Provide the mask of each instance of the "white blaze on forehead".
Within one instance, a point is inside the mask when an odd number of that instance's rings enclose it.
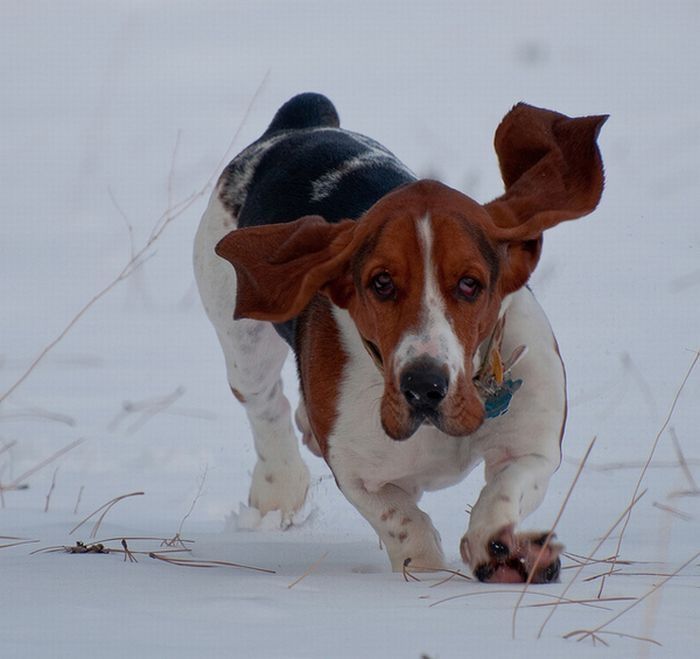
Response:
[[[429,215],[418,221],[416,229],[424,265],[424,276],[422,290],[422,301],[418,328],[411,331],[404,336],[397,347],[395,358],[395,366],[398,374],[409,362],[422,357],[429,357],[446,367],[451,379],[464,370],[464,350],[446,313],[446,305],[438,283],[436,266],[433,253],[433,234]]]

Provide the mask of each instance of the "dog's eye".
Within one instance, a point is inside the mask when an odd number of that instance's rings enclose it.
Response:
[[[457,292],[459,297],[468,301],[474,301],[478,296],[482,289],[481,284],[475,279],[471,277],[464,277],[459,280]]]
[[[394,297],[396,292],[395,286],[390,274],[387,272],[382,272],[375,276],[371,281],[371,285],[377,296],[381,299],[390,299]]]

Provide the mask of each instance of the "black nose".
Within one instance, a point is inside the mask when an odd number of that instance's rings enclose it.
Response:
[[[400,379],[400,388],[409,405],[414,409],[420,411],[435,411],[447,394],[448,386],[448,378],[443,369],[437,365],[430,362],[418,362],[405,370]]]

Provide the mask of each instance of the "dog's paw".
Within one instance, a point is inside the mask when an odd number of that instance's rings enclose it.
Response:
[[[249,496],[249,506],[258,510],[262,518],[274,511],[279,511],[281,515],[280,522],[281,528],[287,528],[293,524],[296,513],[302,509],[308,491],[310,478],[308,469],[304,463],[300,461],[294,465],[271,464],[267,462],[258,461],[254,470]]]
[[[486,542],[486,547],[477,552],[470,552],[470,542],[467,535],[462,540],[461,551],[463,559],[471,565],[475,576],[482,582],[495,583],[516,583],[529,581],[538,584],[550,583],[558,580],[561,566],[560,555],[564,546],[554,541],[554,535],[545,546],[549,532],[532,532],[514,533],[512,526],[503,529]],[[478,553],[481,558],[475,558]]]

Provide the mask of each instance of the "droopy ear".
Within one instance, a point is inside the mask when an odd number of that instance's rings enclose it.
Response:
[[[237,295],[234,317],[283,322],[299,314],[312,298],[328,281],[341,274],[352,253],[351,241],[356,223],[348,219],[332,225],[319,216],[307,216],[292,222],[237,229],[226,235],[216,246],[215,253],[233,264],[237,274]]]
[[[600,200],[604,183],[603,164],[595,139],[608,115],[571,118],[556,112],[519,103],[507,114],[496,131],[494,143],[506,189],[504,195],[485,205],[495,224],[491,233],[496,241],[508,244],[509,263],[503,284],[508,293],[524,285],[539,259],[543,231],[563,221],[579,218],[593,211]]]

